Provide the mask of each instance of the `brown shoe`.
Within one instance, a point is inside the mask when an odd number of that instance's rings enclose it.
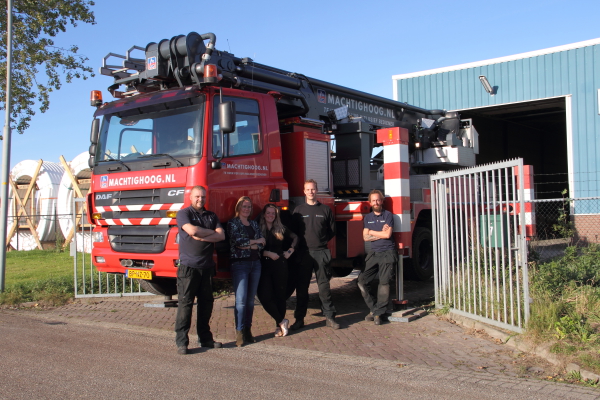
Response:
[[[236,346],[238,347],[242,347],[244,344],[244,338],[243,331],[241,330],[236,330]]]
[[[375,316],[374,319],[374,324],[377,325],[381,325],[382,321],[382,318],[379,316]]]
[[[371,312],[365,317],[365,321],[372,322],[374,321],[374,317],[372,313]]]
[[[326,319],[326,326],[336,330],[340,328],[340,325],[334,321],[336,320],[332,317]]]

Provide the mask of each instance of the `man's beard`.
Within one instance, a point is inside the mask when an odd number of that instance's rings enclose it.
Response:
[[[382,210],[382,206],[372,206],[373,211],[378,212],[376,213],[380,213]]]

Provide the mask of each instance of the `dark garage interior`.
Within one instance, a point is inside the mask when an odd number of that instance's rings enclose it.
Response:
[[[535,197],[539,199],[549,199],[562,197],[562,191],[568,188],[567,133],[566,126],[565,97],[501,105],[460,111],[462,119],[472,119],[473,123],[479,134],[479,142],[480,150],[476,160],[478,165],[506,160],[521,157],[526,165],[533,165],[534,169]]]

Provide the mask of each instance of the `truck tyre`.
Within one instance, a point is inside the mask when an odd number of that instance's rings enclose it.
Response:
[[[431,230],[425,227],[416,227],[413,237],[412,262],[412,271],[415,278],[421,281],[428,281],[434,274],[433,249],[433,238]]]
[[[148,292],[153,294],[167,296],[171,296],[177,294],[177,290],[176,279],[164,278],[155,278],[151,280],[138,279],[141,288]]]

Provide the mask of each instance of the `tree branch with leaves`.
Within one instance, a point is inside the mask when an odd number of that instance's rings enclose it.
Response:
[[[55,46],[54,38],[70,26],[76,27],[79,22],[95,24],[95,17],[90,7],[94,5],[94,1],[84,0],[14,0],[13,9],[13,55],[11,75],[12,91],[12,101],[11,124],[20,134],[27,129],[32,117],[37,112],[33,109],[38,105],[41,112],[48,111],[50,104],[50,93],[61,88],[64,82],[69,83],[75,78],[87,79],[94,76],[92,68],[84,64],[89,59],[78,53],[78,47],[74,45],[68,48]],[[0,42],[0,77],[6,77],[7,65],[7,7],[0,8],[0,32],[2,36]],[[0,87],[0,109],[5,109],[6,89],[5,84]]]

